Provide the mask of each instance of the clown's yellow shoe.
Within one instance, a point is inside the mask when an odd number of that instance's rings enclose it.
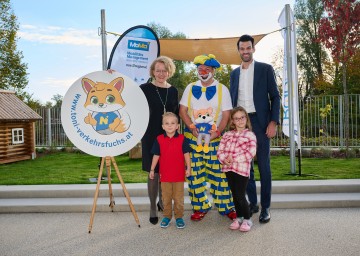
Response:
[[[203,148],[203,152],[206,153],[210,152],[209,151],[209,147],[206,143]]]
[[[203,146],[200,144],[201,145],[197,145],[196,150],[195,148],[196,152],[201,152],[203,150]]]

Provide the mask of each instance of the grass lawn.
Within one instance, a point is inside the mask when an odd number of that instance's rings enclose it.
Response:
[[[81,153],[75,153],[57,152],[42,156],[35,159],[0,165],[0,185],[19,185],[52,184],[90,184],[89,178],[97,178],[99,171],[99,167],[100,158]],[[327,158],[302,158],[302,176],[294,175],[288,175],[290,172],[290,160],[288,156],[271,156],[272,176],[274,180],[294,180],[317,179],[355,179],[360,178],[360,158],[343,159]],[[141,171],[141,159],[135,160],[131,159],[126,155],[115,157],[119,169],[125,183],[144,183],[147,179],[147,172]],[[111,175],[113,183],[119,183],[116,173],[113,167]],[[255,167],[255,173],[258,180],[258,174],[257,167]]]

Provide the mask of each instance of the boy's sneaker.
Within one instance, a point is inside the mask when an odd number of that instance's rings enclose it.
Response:
[[[161,222],[160,224],[161,228],[167,228],[169,225],[171,220],[169,218],[165,217],[164,217]]]
[[[253,224],[251,220],[246,220],[247,219],[243,220],[243,221],[239,229],[239,230],[243,232],[247,232],[250,231],[251,228]]]
[[[181,218],[177,218],[176,221],[176,226],[178,229],[182,229],[185,228],[185,224],[183,219]]]
[[[234,230],[238,230],[240,227],[243,221],[243,218],[238,218],[234,219],[232,223],[229,227],[230,229]]]

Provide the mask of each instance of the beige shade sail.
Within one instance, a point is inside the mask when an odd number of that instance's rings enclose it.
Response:
[[[198,39],[159,39],[160,43],[160,54],[167,56],[175,60],[188,61],[192,62],[196,56],[203,54],[214,54],[217,60],[222,64],[228,64],[239,65],[241,61],[236,45],[239,37],[232,37],[228,38],[220,38]],[[255,45],[267,34],[253,35],[254,41]]]

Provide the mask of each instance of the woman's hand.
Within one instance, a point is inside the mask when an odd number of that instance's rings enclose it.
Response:
[[[151,170],[149,174],[149,177],[151,180],[154,179],[154,170]]]

